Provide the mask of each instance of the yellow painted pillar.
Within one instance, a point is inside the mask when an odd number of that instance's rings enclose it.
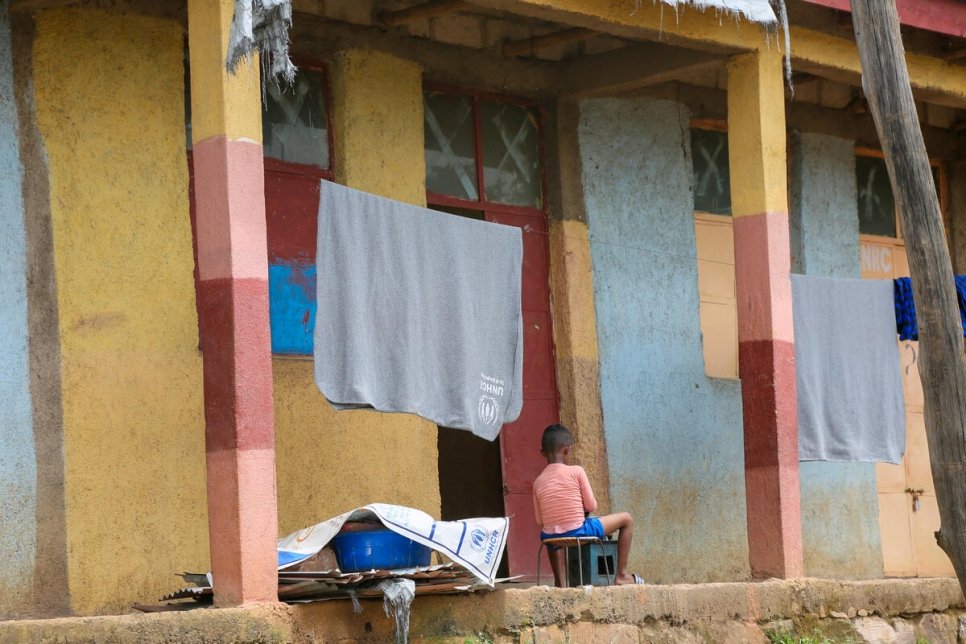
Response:
[[[797,399],[790,273],[784,82],[781,53],[775,46],[734,57],[728,65],[728,127],[739,337],[739,374],[742,384],[747,514],[750,565],[753,576],[789,578],[803,576],[803,559],[797,429]]]
[[[277,513],[272,370],[268,302],[267,248],[261,132],[261,95],[257,60],[241,65],[236,76],[227,75],[224,64],[233,9],[233,0],[188,0],[191,81],[193,156],[197,213],[196,230],[199,281],[198,298],[204,369],[209,536],[216,605],[224,606],[277,601]]]

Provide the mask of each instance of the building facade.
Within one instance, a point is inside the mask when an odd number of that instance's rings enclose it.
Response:
[[[214,569],[222,605],[271,599],[276,537],[371,501],[408,505],[445,519],[503,513],[513,517],[506,572],[531,575],[538,547],[529,488],[540,469],[539,438],[544,425],[569,424],[603,511],[630,510],[638,525],[630,566],[655,583],[727,581],[764,576],[850,578],[950,575],[953,570],[930,536],[939,524],[925,441],[915,342],[901,344],[909,432],[903,465],[798,463],[789,273],[888,279],[909,273],[875,128],[862,96],[859,63],[848,14],[834,1],[789,0],[792,83],[785,82],[781,33],[733,16],[632,0],[477,0],[467,3],[384,0],[297,0],[291,38],[298,76],[292,89],[261,82],[256,64],[228,77],[222,68],[233,4],[228,0],[191,0],[185,3],[7,0],[0,4],[0,295],[0,337],[5,349],[0,469],[0,618],[113,612],[171,591],[179,571]],[[412,416],[331,409],[312,381],[317,186],[321,179],[462,216],[519,226],[524,237],[525,411],[493,444]],[[929,0],[949,18],[937,24],[904,7],[907,59],[957,272],[966,268],[966,158],[960,144],[966,95],[964,11],[957,3]]]

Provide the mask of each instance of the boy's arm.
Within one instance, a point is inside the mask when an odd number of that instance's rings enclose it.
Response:
[[[535,489],[532,494],[534,510],[534,514],[537,525],[542,529],[543,525],[541,513],[537,495]]]
[[[586,512],[594,512],[597,508],[597,502],[595,498],[588,478],[583,468],[578,466],[577,474],[584,508]]]

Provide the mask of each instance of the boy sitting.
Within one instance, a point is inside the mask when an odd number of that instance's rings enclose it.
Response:
[[[538,525],[542,525],[541,540],[564,537],[596,537],[601,539],[619,529],[617,568],[615,583],[619,585],[644,583],[640,576],[628,574],[626,568],[633,531],[633,521],[630,513],[616,513],[597,518],[586,515],[598,507],[587,476],[582,467],[569,465],[573,444],[573,434],[563,425],[556,424],[546,427],[542,437],[541,452],[549,463],[533,484],[533,494],[535,515]],[[548,545],[550,561],[557,587],[568,587],[562,549]]]

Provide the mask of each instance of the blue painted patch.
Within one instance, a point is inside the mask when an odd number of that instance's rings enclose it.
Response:
[[[271,264],[269,268],[269,293],[272,351],[277,354],[312,355],[314,347],[313,337],[316,313],[316,266]]]
[[[18,133],[18,117],[14,100],[11,45],[6,0],[0,0],[0,268],[0,355],[4,364],[0,374],[0,518],[0,620],[9,606],[5,601],[26,593],[32,584],[36,549],[36,462],[29,383],[26,260],[26,237],[21,189],[22,175]]]

